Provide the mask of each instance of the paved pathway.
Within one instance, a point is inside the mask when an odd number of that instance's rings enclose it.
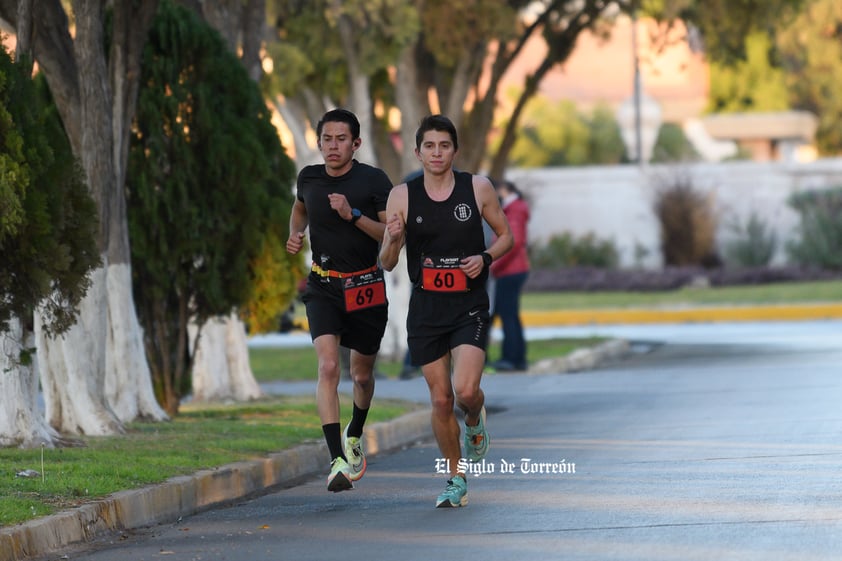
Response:
[[[663,327],[661,332],[634,329],[637,353],[620,363],[583,374],[545,375],[491,375],[485,379],[492,443],[485,473],[469,477],[470,503],[465,509],[435,510],[432,503],[443,485],[443,476],[436,473],[436,449],[428,440],[401,451],[372,458],[368,473],[352,493],[326,493],[322,477],[228,508],[214,509],[177,522],[127,534],[120,542],[101,543],[92,551],[71,553],[71,559],[94,561],[174,559],[283,559],[334,560],[351,555],[369,560],[485,559],[632,560],[838,560],[842,551],[842,497],[839,484],[842,424],[838,398],[842,392],[842,321],[823,321],[792,324]],[[424,395],[423,381],[413,380],[379,385],[378,394]]]

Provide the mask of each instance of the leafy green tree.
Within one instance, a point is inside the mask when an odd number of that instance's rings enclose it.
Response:
[[[36,341],[46,413],[51,425],[63,433],[97,435],[118,434],[124,430],[123,423],[140,418],[162,420],[167,417],[154,398],[131,290],[130,258],[124,188],[128,140],[140,72],[140,50],[158,1],[128,2],[45,0],[0,0],[0,17],[17,35],[17,50],[30,56],[47,82],[74,154],[84,170],[85,180],[98,211],[97,246],[102,264],[90,273],[91,286],[79,305],[84,322],[77,322],[59,338],[46,337],[36,314]]]
[[[626,150],[614,110],[606,104],[601,103],[594,108],[589,122],[590,126],[590,147],[591,159],[594,164],[615,164],[626,160]]]
[[[167,412],[176,413],[181,397],[189,390],[190,352],[187,327],[191,320],[201,325],[209,317],[228,314],[248,301],[253,289],[253,264],[274,239],[287,239],[281,217],[289,214],[294,169],[280,142],[258,88],[219,35],[190,11],[164,0],[154,22],[144,53],[142,84],[130,154],[128,213],[131,239],[134,289],[156,392]],[[296,283],[291,277],[287,284],[293,292]],[[286,270],[292,278],[294,266]]]
[[[568,100],[552,103],[544,97],[537,97],[532,100],[524,114],[519,138],[512,150],[511,159],[514,164],[523,167],[559,166],[564,165],[579,165],[587,163],[589,138],[588,123],[578,111],[574,103]]]
[[[602,30],[615,12],[629,3],[609,0],[521,0],[505,2],[494,0],[436,0],[423,2],[399,0],[337,2],[326,0],[303,2],[292,0],[271,0],[267,3],[278,37],[266,47],[275,65],[272,74],[285,79],[284,102],[278,106],[290,128],[297,128],[296,154],[306,155],[305,127],[296,127],[296,122],[314,123],[325,109],[324,99],[354,109],[360,117],[364,136],[377,152],[371,159],[396,178],[418,167],[411,150],[416,124],[425,113],[438,112],[448,114],[460,130],[460,166],[464,169],[480,169],[487,161],[487,140],[493,124],[501,84],[506,73],[531,38],[541,38],[548,47],[547,54],[527,78],[489,166],[489,175],[501,176],[520,128],[520,116],[527,102],[537,93],[544,75],[570,55],[580,32],[591,29]],[[400,118],[399,132],[403,150],[395,149],[393,121],[397,114]],[[359,75],[364,73],[368,80],[367,89],[360,88]],[[274,99],[280,88],[267,88]],[[367,103],[358,103],[366,95]]]
[[[842,101],[836,93],[842,85],[842,48],[839,41],[842,36],[842,4],[834,0],[769,0],[761,3],[751,0],[703,2],[699,0],[647,0],[642,3],[644,10],[663,19],[674,17],[683,19],[698,33],[707,58],[711,61],[711,111],[772,111],[792,108],[810,111],[820,119],[815,141],[821,154],[830,155],[842,152],[842,131],[838,125],[842,115]]]
[[[48,335],[66,332],[75,320],[78,305],[89,287],[88,273],[100,263],[95,239],[99,222],[95,206],[54,107],[49,107],[44,81],[32,82],[30,58],[23,54],[15,64],[5,49],[0,48],[0,208],[0,446],[53,447],[63,439],[49,424],[37,405],[39,376],[31,361],[32,351],[28,343],[33,333],[34,309],[39,308],[42,332]]]
[[[685,135],[681,127],[673,123],[663,123],[660,128],[653,151],[652,162],[656,163],[686,161],[697,160],[699,155]]]
[[[786,83],[789,93],[789,101],[793,107],[810,111],[819,118],[816,140],[820,154],[830,155],[842,153],[842,98],[839,94],[842,89],[842,3],[835,0],[814,0],[808,2],[804,11],[778,35],[778,44],[782,65],[786,72]]]
[[[789,98],[784,70],[774,62],[775,52],[773,40],[767,34],[756,32],[745,38],[745,60],[739,60],[729,64],[712,62],[710,68],[710,87],[708,99],[708,111],[725,113],[732,112],[750,112],[783,111],[789,109]]]
[[[34,307],[41,305],[50,323],[46,326],[51,332],[60,333],[67,329],[75,319],[77,306],[88,286],[87,273],[100,262],[95,242],[98,220],[95,206],[87,190],[80,167],[74,157],[55,109],[47,107],[46,84],[39,79],[39,89],[29,75],[31,66],[25,63],[14,63],[5,49],[0,49],[0,136],[3,140],[0,149],[0,253],[0,330],[4,331],[11,317],[17,317],[30,324]]]
[[[625,155],[625,149],[614,114],[607,105],[598,105],[590,115],[579,112],[573,101],[565,100],[553,103],[543,96],[537,96],[530,101],[522,117],[521,132],[511,152],[511,164],[522,167],[607,164],[620,162]]]
[[[632,0],[634,4],[645,14],[667,24],[681,20],[693,30],[693,36],[699,39],[708,60],[729,65],[748,59],[748,44],[745,38],[759,32],[770,38],[774,38],[776,30],[796,16],[808,0],[765,0],[761,2],[754,0]],[[694,43],[700,42],[693,38]]]

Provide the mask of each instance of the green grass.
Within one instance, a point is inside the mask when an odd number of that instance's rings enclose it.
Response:
[[[744,286],[701,288],[684,288],[672,291],[646,292],[529,292],[523,294],[522,309],[526,311],[547,311],[571,309],[606,308],[634,308],[684,306],[773,304],[824,302],[842,302],[842,281],[819,281],[799,283],[791,282]],[[314,348],[309,347],[282,349],[251,349],[251,366],[258,381],[316,379],[316,360]],[[529,346],[529,360],[534,361],[566,354],[577,347],[594,344],[598,340],[557,339],[549,341],[532,341]],[[380,360],[377,366],[382,373],[395,378],[401,370],[401,363]],[[500,355],[498,344],[492,343],[489,349],[490,360],[496,360]],[[304,317],[304,305],[297,305],[296,315],[299,320]]]
[[[522,309],[532,311],[546,311],[570,309],[612,308],[666,307],[671,306],[777,304],[823,302],[842,302],[842,280],[796,283],[775,283],[758,285],[703,288],[684,288],[672,291],[644,292],[538,292],[524,293],[522,301]]]
[[[78,505],[119,491],[161,482],[171,477],[188,474],[238,461],[260,458],[304,441],[320,441],[323,436],[313,397],[273,398],[245,404],[194,407],[187,404],[173,421],[162,423],[131,423],[126,434],[112,437],[85,437],[79,440],[79,446],[51,449],[24,450],[15,448],[0,449],[0,526],[10,525]],[[392,419],[416,406],[380,398],[370,412],[369,423]],[[351,408],[350,398],[342,397],[343,423],[348,422]],[[17,472],[36,469],[42,476],[31,478],[16,477]]]
[[[258,382],[268,382],[282,380],[316,380],[317,360],[313,346],[288,348],[258,348],[250,349],[250,359],[252,370]],[[531,362],[565,355],[578,348],[595,345],[602,340],[597,338],[577,339],[566,339],[561,338],[528,342],[528,357]],[[395,361],[378,360],[376,369],[389,377],[398,377],[403,363]],[[494,342],[489,347],[488,352],[490,361],[500,358],[500,343]]]
[[[311,345],[304,347],[276,348],[253,348],[249,350],[250,363],[254,376],[258,382],[267,382],[279,380],[297,380],[316,379],[317,371],[317,360],[315,350]]]

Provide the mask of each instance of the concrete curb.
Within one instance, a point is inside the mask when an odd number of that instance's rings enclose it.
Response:
[[[324,442],[302,445],[274,454],[262,460],[235,463],[187,476],[175,477],[161,484],[116,493],[104,499],[73,509],[11,527],[0,529],[0,561],[19,561],[45,555],[76,544],[81,544],[114,532],[176,521],[180,518],[245,498],[256,496],[271,489],[292,485],[326,471],[329,458]],[[366,453],[371,456],[408,445],[431,437],[430,410],[425,409],[408,413],[392,421],[373,424],[365,430]]]
[[[563,357],[544,359],[529,366],[528,374],[544,374],[574,372],[590,370],[607,363],[619,360],[631,353],[629,341],[618,339],[613,339],[589,348],[578,349]]]

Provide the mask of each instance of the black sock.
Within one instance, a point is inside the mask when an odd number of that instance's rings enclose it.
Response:
[[[336,458],[340,457],[346,460],[343,450],[340,423],[329,423],[322,426],[323,433],[330,453],[331,461]]]
[[[362,436],[364,426],[369,409],[360,409],[354,402],[352,418],[348,428],[348,436],[356,437],[358,438]]]

